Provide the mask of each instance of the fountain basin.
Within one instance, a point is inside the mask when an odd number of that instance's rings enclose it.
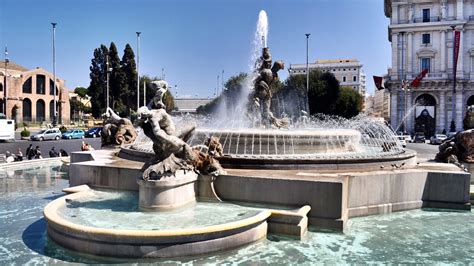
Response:
[[[148,211],[167,211],[189,205],[196,202],[195,187],[197,184],[198,175],[193,171],[178,170],[173,177],[165,177],[159,180],[144,180],[140,178],[137,181],[139,188],[139,203],[140,209]]]
[[[192,224],[186,226],[178,225],[174,228],[166,228],[154,230],[150,227],[158,227],[167,223],[153,224],[153,216],[159,213],[147,213],[135,212],[135,215],[145,216],[141,220],[146,221],[143,225],[146,229],[130,229],[128,222],[139,222],[133,219],[123,219],[125,213],[118,211],[112,211],[112,214],[123,218],[114,218],[106,224],[101,224],[104,220],[107,221],[106,217],[91,213],[92,219],[84,215],[85,206],[93,206],[103,212],[106,205],[97,204],[101,201],[107,203],[107,200],[101,200],[101,194],[91,190],[76,193],[59,198],[48,204],[44,210],[44,216],[47,222],[47,232],[49,237],[57,243],[67,248],[84,253],[105,256],[134,258],[151,257],[170,257],[194,255],[229,249],[253,242],[265,237],[267,233],[268,226],[266,221],[272,213],[266,210],[248,210],[240,217],[236,218],[235,212],[230,218],[228,213],[214,213],[213,217],[224,217],[205,222],[206,226],[196,226]],[[165,220],[170,221],[170,214],[166,213]],[[88,201],[90,205],[83,203]],[[138,224],[135,228],[141,228]],[[122,221],[125,225],[120,226]],[[76,208],[79,204],[81,208]],[[72,214],[68,211],[73,210]]]

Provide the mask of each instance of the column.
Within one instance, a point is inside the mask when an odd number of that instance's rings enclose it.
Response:
[[[464,56],[464,45],[463,45],[465,37],[465,32],[464,30],[460,30],[461,33],[460,38],[459,54],[457,67],[457,78],[463,78],[464,72],[463,60]]]
[[[447,130],[445,131],[449,131],[448,127],[446,124],[446,110],[445,95],[445,91],[440,91],[439,94],[439,107],[436,113],[439,119],[437,119],[437,129],[440,133],[441,132],[445,129]]]
[[[413,76],[413,55],[412,57],[413,51],[413,32],[408,32],[407,35],[408,42],[407,47],[407,71],[408,75]],[[408,79],[410,78],[408,77],[407,77]]]
[[[398,126],[398,91],[395,90],[397,89],[392,89],[391,96],[390,94],[391,99],[390,104],[390,116],[391,126],[395,131]]]
[[[398,38],[398,33],[396,33],[392,34],[392,76],[395,80],[398,80],[398,67],[399,69],[398,62],[398,51],[399,47]]]
[[[463,12],[463,1],[465,0],[457,0],[457,4],[456,9],[457,13],[456,14],[456,19],[458,20],[462,20],[464,19]]]
[[[414,124],[413,118],[415,111],[413,108],[412,99],[412,92],[411,90],[407,92],[406,101],[406,124],[405,122],[407,132],[410,133],[414,130]]]
[[[464,109],[462,98],[463,100],[463,92],[462,87],[458,85],[456,89],[457,89],[456,94],[456,106],[455,115],[456,130],[458,131],[463,129],[463,116],[462,118],[463,111],[463,107]]]
[[[446,57],[446,30],[441,30],[440,33],[440,46],[441,50],[440,57],[440,71],[444,73],[445,71],[446,73],[446,64],[447,66]]]

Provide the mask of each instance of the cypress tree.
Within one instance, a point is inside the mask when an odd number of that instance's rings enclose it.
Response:
[[[133,50],[129,44],[126,44],[123,55],[121,63],[121,69],[125,77],[125,81],[120,93],[120,97],[122,101],[127,108],[127,110],[125,110],[125,114],[129,115],[131,110],[136,110],[137,106],[136,91],[137,93],[137,72],[135,58]]]
[[[121,68],[121,63],[117,49],[117,47],[113,41],[110,45],[108,56],[109,54],[109,68],[111,68],[111,71],[109,75],[109,86],[110,90],[111,102],[111,106],[116,112],[121,113],[125,112],[127,108],[123,103],[121,99],[121,92],[125,82],[125,76]]]
[[[94,56],[91,61],[90,72],[90,85],[88,89],[88,93],[91,97],[92,113],[94,117],[99,117],[104,112],[105,108],[106,79],[106,55],[108,54],[108,50],[106,46],[102,45],[94,50]]]

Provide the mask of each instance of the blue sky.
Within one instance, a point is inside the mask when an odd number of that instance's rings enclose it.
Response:
[[[368,92],[373,92],[372,75],[384,74],[390,64],[390,44],[387,39],[388,20],[383,14],[383,0],[177,0],[171,1],[143,0],[0,0],[0,46],[8,46],[10,60],[29,68],[40,67],[52,71],[52,22],[58,22],[56,34],[57,75],[65,80],[69,89],[89,85],[89,68],[94,48],[115,41],[121,57],[126,43],[130,43],[136,52],[136,31],[142,31],[140,46],[140,73],[159,77],[164,67],[167,82],[177,86],[178,96],[188,95],[205,97],[213,95],[218,73],[225,69],[225,77],[247,71],[252,42],[259,11],[263,9],[267,11],[269,22],[268,43],[274,60],[282,59],[288,67],[290,63],[306,63],[306,48],[305,33],[311,33],[309,49],[310,61],[321,59],[355,58],[360,60],[367,75]],[[286,78],[287,70],[280,76]]]

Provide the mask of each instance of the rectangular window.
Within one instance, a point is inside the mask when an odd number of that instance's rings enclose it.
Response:
[[[422,10],[423,16],[423,22],[430,22],[430,9],[424,9]]]
[[[425,44],[430,44],[430,34],[422,34],[422,43]]]
[[[430,64],[431,66],[430,62],[431,64],[430,60],[431,62],[430,58],[421,58],[421,71],[425,70],[425,69],[429,70],[427,71],[430,72]]]
[[[39,94],[45,94],[45,84],[46,80],[44,75],[37,75],[36,78],[36,93]]]

